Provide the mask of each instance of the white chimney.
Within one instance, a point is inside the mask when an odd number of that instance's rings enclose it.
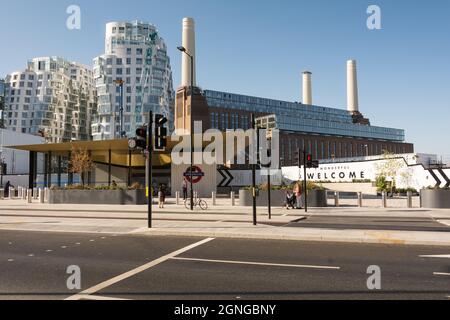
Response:
[[[184,18],[183,21],[182,42],[182,46],[185,48],[187,53],[193,57],[194,64],[193,73],[193,85],[196,86],[196,80],[195,61],[196,57],[195,46],[195,23],[194,19],[190,18]],[[189,87],[191,84],[191,59],[186,53],[182,53],[182,86]]]
[[[348,60],[347,63],[347,105],[348,111],[352,113],[359,112],[358,94],[357,73],[357,69],[356,60]]]
[[[311,82],[312,73],[308,71],[304,71],[306,72],[303,72],[303,104],[308,105],[312,105],[312,80]]]

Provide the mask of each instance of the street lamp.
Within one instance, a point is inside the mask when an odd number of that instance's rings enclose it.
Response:
[[[191,156],[190,163],[191,161],[190,170],[190,210],[193,211],[194,209],[193,183],[193,170],[194,162],[193,145],[194,141],[193,130],[193,104],[194,82],[194,57],[187,51],[185,47],[179,46],[177,49],[188,56],[191,62],[190,67],[191,74],[190,85],[191,104],[190,121],[190,130],[191,150],[190,154]]]
[[[121,139],[122,138],[126,135],[124,135],[123,126],[123,110],[124,112],[123,105],[123,86],[124,82],[122,79],[118,79],[113,82],[120,88],[120,105],[119,109],[120,125],[120,131],[119,135]],[[115,133],[115,130],[114,131]]]

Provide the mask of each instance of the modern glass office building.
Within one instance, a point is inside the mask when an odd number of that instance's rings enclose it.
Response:
[[[148,111],[165,115],[169,120],[170,127],[173,128],[173,115],[174,93],[172,79],[172,73],[166,45],[154,25],[137,21],[131,22],[111,22],[106,25],[105,54],[94,59],[94,75],[98,92],[98,113],[92,123],[93,140],[107,140],[121,137],[120,126],[127,137],[135,134],[136,127],[148,121]],[[122,82],[122,94],[120,86],[117,82]]]
[[[347,110],[316,106],[312,105],[261,98],[215,91],[205,90],[204,95],[210,107],[229,109],[232,114],[230,121],[218,112],[218,123],[214,117],[214,127],[224,129],[233,129],[239,127],[247,128],[249,120],[246,115],[233,114],[231,110],[244,111],[261,115],[275,115],[278,129],[282,131],[288,131],[300,133],[325,135],[345,137],[375,139],[402,142],[405,140],[405,132],[401,129],[397,129],[367,125],[362,125],[354,122],[352,117]]]
[[[282,165],[295,165],[296,153],[299,149],[305,150],[313,155],[317,159],[329,159],[380,155],[387,151],[395,153],[411,153],[415,150],[413,145],[405,142],[405,130],[371,125],[369,121],[357,122],[350,112],[346,110],[263,98],[210,90],[203,90],[202,94],[208,106],[211,127],[224,131],[228,129],[249,129],[251,125],[251,117],[253,113],[257,117],[269,117],[275,119],[275,125],[280,131],[280,152]]]

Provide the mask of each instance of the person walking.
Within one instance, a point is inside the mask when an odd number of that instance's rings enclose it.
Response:
[[[187,182],[185,177],[183,180],[182,190],[183,192],[183,200],[185,201],[187,199],[188,187]]]
[[[9,190],[11,186],[11,185],[10,181],[7,181],[6,185],[5,183],[4,193],[4,197],[7,198],[9,197]]]
[[[303,192],[302,191],[302,187],[300,182],[295,183],[294,192],[296,199],[296,209],[302,209],[302,196]]]

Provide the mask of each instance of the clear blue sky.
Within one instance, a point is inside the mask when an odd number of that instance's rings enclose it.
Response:
[[[301,99],[300,73],[304,70],[313,71],[313,98],[315,104],[333,107],[346,108],[346,60],[353,57],[359,61],[360,111],[372,120],[372,124],[406,129],[407,141],[415,143],[416,151],[450,155],[450,0],[371,0],[319,0],[315,1],[287,0],[270,1],[262,0],[135,0],[120,1],[110,0],[43,0],[39,1],[19,0],[9,1],[1,0],[3,9],[0,25],[3,41],[0,52],[0,75],[23,69],[28,59],[37,56],[55,55],[90,65],[93,57],[103,53],[105,25],[108,21],[138,19],[154,23],[168,44],[176,87],[180,82],[180,54],[175,47],[181,43],[181,19],[186,16],[195,17],[197,24],[198,83],[205,89],[214,89],[292,101]],[[82,30],[70,32],[65,26],[67,17],[66,8],[72,4],[80,5],[82,12]],[[372,4],[380,5],[382,12],[382,30],[369,31],[366,26],[367,7]]]

